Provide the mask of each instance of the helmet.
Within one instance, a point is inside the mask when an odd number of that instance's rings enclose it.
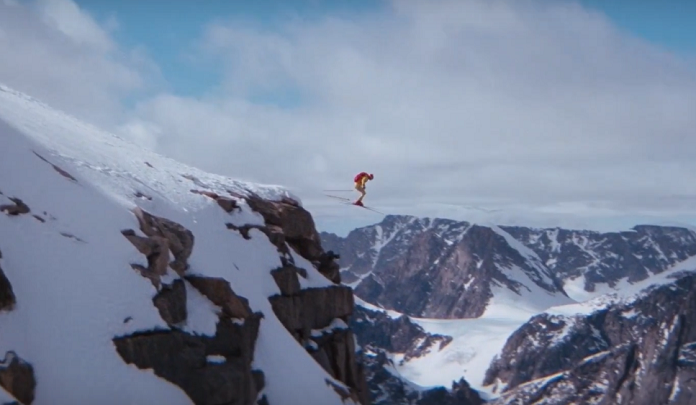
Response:
[[[375,179],[374,178],[374,174],[369,174],[370,181],[371,180]]]

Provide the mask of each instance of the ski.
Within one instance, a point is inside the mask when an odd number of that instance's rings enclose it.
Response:
[[[377,213],[382,215],[386,215],[385,214],[370,207],[369,207],[362,205],[355,204],[352,200],[347,198],[336,196],[326,194],[327,197],[329,197],[341,200],[346,204],[351,205],[357,206]]]
[[[352,200],[348,198],[336,196],[325,194],[326,196],[337,199],[341,199],[340,200],[352,202]]]

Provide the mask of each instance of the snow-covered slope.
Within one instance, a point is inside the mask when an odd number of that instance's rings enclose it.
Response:
[[[193,342],[199,336],[213,338],[221,324],[242,332],[255,318],[223,320],[222,314],[236,295],[247,299],[251,311],[262,313],[251,367],[264,373],[261,392],[269,404],[346,404],[336,390],[344,385],[332,377],[285,328],[268,299],[282,292],[270,271],[284,266],[279,249],[261,229],[265,218],[251,209],[246,198],[250,192],[269,200],[298,199],[280,187],[256,185],[208,174],[137,147],[3,86],[0,90],[0,204],[5,206],[0,218],[0,271],[9,281],[16,302],[0,310],[0,356],[12,352],[31,367],[35,390],[29,378],[14,396],[33,396],[33,404],[189,404],[194,402],[181,388],[150,370],[143,370],[125,362],[114,345],[117,337],[157,335],[158,331],[171,332]],[[180,280],[185,284],[185,320],[172,327],[152,301],[164,291],[130,267],[138,263],[146,267],[150,264],[121,231],[143,227],[132,211],[135,207],[180,225],[193,235],[184,278],[170,267],[158,280],[164,285]],[[213,303],[217,290],[206,295],[187,277],[224,278],[233,290],[222,302]],[[302,264],[307,277],[301,277],[302,288],[336,286],[305,260]],[[208,363],[195,366],[200,373],[229,367],[238,354],[209,353]],[[211,198],[190,191],[194,189],[225,195],[238,208],[227,212]],[[247,225],[249,239],[229,228]],[[0,398],[9,397],[10,392],[0,390]],[[199,355],[191,352],[189,360]]]

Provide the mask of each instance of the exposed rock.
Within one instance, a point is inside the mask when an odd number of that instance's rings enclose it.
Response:
[[[136,191],[134,194],[135,197],[138,198],[150,200],[152,200],[152,197],[145,194],[139,191]]]
[[[234,318],[245,319],[252,315],[252,311],[248,304],[248,300],[235,294],[230,285],[226,279],[195,276],[185,276],[187,281],[209,299],[213,303],[221,307],[225,315]]]
[[[312,340],[316,345],[316,350],[310,349],[310,353],[333,377],[351,387],[358,393],[367,393],[367,387],[362,368],[360,364],[354,360],[354,355],[356,351],[353,335],[351,330],[346,327],[338,327],[328,331],[316,332],[312,334]]]
[[[329,326],[334,319],[338,318],[346,321],[353,311],[354,307],[353,295],[350,287],[340,286],[321,288],[312,288],[300,290],[298,294],[291,296],[276,295],[269,298],[276,315],[288,330],[301,340],[309,338],[311,329],[321,329]]]
[[[32,215],[33,217],[42,223],[45,223],[46,222],[45,219],[38,215]]]
[[[229,213],[233,212],[235,209],[241,211],[241,208],[237,205],[237,201],[226,197],[221,196],[216,193],[208,191],[196,190],[189,190],[194,193],[203,195],[208,197],[216,201],[221,208],[225,211]]]
[[[448,390],[443,387],[435,388],[423,392],[421,396],[416,403],[416,405],[482,405],[484,402],[476,391],[472,390],[468,383],[464,379],[460,379],[458,382],[454,382],[450,390]]]
[[[321,288],[314,288],[299,290],[294,294],[287,294],[293,289],[281,287],[285,295],[277,295],[269,298],[275,315],[300,343],[311,342],[315,343],[307,345],[307,349],[321,366],[335,378],[347,385],[360,400],[362,404],[369,404],[368,393],[363,369],[356,361],[353,333],[350,329],[344,328],[324,329],[330,327],[337,319],[342,321],[344,326],[354,307],[353,295],[350,287],[338,286]],[[287,273],[291,270],[280,270]],[[285,273],[281,278],[289,275]]]
[[[147,237],[138,236],[132,228],[120,231],[147,259],[147,267],[136,264],[131,264],[132,268],[138,271],[145,277],[149,278],[157,289],[160,285],[160,277],[166,274],[168,266],[182,276],[188,268],[187,260],[192,251],[194,243],[194,237],[191,231],[180,225],[170,220],[152,215],[138,207],[134,211],[140,225],[140,229]],[[174,256],[174,260],[170,262],[169,251]]]
[[[232,197],[245,199],[250,207],[264,218],[264,225],[237,225],[228,223],[226,228],[237,231],[246,239],[250,239],[250,229],[257,229],[265,234],[278,249],[283,266],[271,272],[282,294],[268,298],[275,314],[292,335],[301,343],[306,345],[307,349],[321,366],[337,379],[347,385],[350,389],[349,396],[357,398],[365,405],[369,402],[363,368],[356,362],[353,334],[349,329],[326,331],[314,337],[312,333],[328,327],[338,319],[346,323],[354,307],[352,290],[348,287],[341,286],[301,289],[298,276],[307,277],[306,270],[296,267],[290,248],[307,260],[323,275],[335,283],[340,283],[339,265],[334,261],[339,256],[331,252],[324,252],[311,215],[293,200],[269,201],[252,194],[243,196],[230,191]]]
[[[157,237],[163,238],[167,240],[168,247],[175,259],[168,265],[180,275],[183,276],[184,272],[188,269],[188,265],[187,261],[192,251],[194,244],[194,237],[193,233],[181,225],[168,219],[151,215],[139,207],[135,207],[134,212],[139,222],[141,231],[150,238]]]
[[[241,325],[226,317],[220,317],[215,337],[195,336],[176,330],[139,333],[113,339],[114,343],[119,354],[127,363],[136,365],[139,369],[153,369],[155,374],[181,387],[196,405],[230,404],[249,405],[255,404],[259,393],[263,388],[263,374],[259,371],[252,370],[251,366],[261,315],[252,313]],[[225,362],[208,362],[207,356],[224,356]]]
[[[47,163],[51,165],[55,171],[62,175],[64,177],[74,182],[78,182],[76,178],[75,178],[66,171],[52,163],[34,151],[33,153],[42,160]]]
[[[8,215],[13,216],[30,213],[30,209],[22,200],[18,198],[8,197],[14,204],[10,204],[0,205],[0,212],[4,212]]]
[[[509,338],[499,358],[495,359],[487,373],[484,383],[502,389],[504,394],[499,403],[520,404],[598,403],[643,405],[654,404],[690,404],[696,397],[696,326],[696,274],[686,274],[671,284],[655,287],[640,295],[634,300],[610,303],[590,314],[572,317],[544,314],[533,317]]]
[[[85,241],[78,237],[72,234],[65,232],[60,232],[60,235],[65,237],[68,238],[73,239],[79,242],[86,243]]]
[[[169,254],[168,239],[156,236],[147,238],[136,235],[135,231],[128,229],[121,232],[136,248],[141,253],[146,256],[148,264],[146,268],[137,264],[131,264],[132,268],[138,271],[145,277],[150,279],[157,289],[160,285],[160,277],[166,274],[169,261]]]
[[[165,322],[172,327],[180,324],[187,320],[187,300],[186,287],[183,280],[177,279],[170,285],[165,284],[153,298],[153,304],[158,308],[160,315]]]
[[[0,311],[9,311],[13,310],[16,303],[16,298],[12,288],[13,287],[0,266]],[[0,250],[0,259],[2,258],[2,254]]]
[[[403,361],[423,356],[432,350],[440,351],[452,341],[452,337],[443,335],[426,333],[423,328],[412,322],[408,316],[401,316],[395,319],[391,317],[384,312],[371,310],[358,305],[355,309],[354,315],[351,319],[350,325],[355,332],[359,344],[379,348],[391,353],[405,353]]]
[[[4,360],[0,364],[0,386],[22,403],[22,404],[29,405],[33,402],[35,394],[36,382],[32,365],[22,359],[14,351],[10,351],[5,354]]]
[[[250,207],[263,217],[267,228],[274,226],[281,230],[285,242],[289,245],[299,254],[317,266],[318,271],[335,283],[340,283],[340,275],[338,271],[338,266],[324,251],[321,245],[321,241],[311,214],[294,201],[287,199],[279,201],[268,201],[253,194],[245,196],[230,192],[234,197],[245,198]],[[276,231],[274,235],[278,235],[281,233]]]
[[[300,291],[301,287],[299,281],[297,268],[293,266],[287,265],[271,271],[273,277],[280,290],[282,295],[289,296],[297,295]]]
[[[335,392],[339,394],[343,401],[352,400],[352,401],[360,403],[360,399],[354,391],[346,388],[345,386],[342,386],[328,379],[324,380],[329,386],[333,388]]]

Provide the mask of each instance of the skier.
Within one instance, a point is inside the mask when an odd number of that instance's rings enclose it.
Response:
[[[366,182],[374,179],[374,174],[369,174],[365,172],[361,172],[355,176],[354,180],[355,184],[355,189],[362,194],[358,199],[358,200],[353,203],[356,205],[363,206],[362,201],[366,194]]]

